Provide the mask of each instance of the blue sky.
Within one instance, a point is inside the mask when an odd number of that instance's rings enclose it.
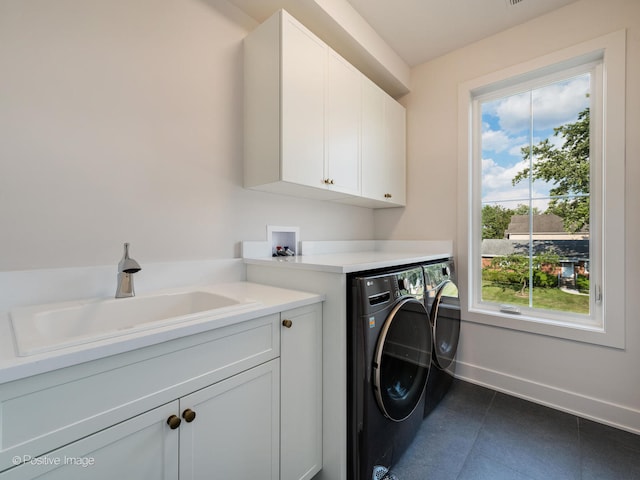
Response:
[[[513,177],[527,165],[522,159],[521,148],[533,141],[534,145],[548,137],[553,144],[562,145],[562,138],[553,137],[553,128],[568,123],[575,122],[579,112],[589,105],[589,73],[538,88],[532,91],[505,97],[482,104],[482,202],[497,202],[509,208],[514,208],[530,195],[528,182],[521,182],[514,187],[511,183]],[[535,182],[532,186],[532,196],[539,199],[532,202],[542,211],[546,210],[547,200],[540,198],[548,196],[549,186],[543,182]]]

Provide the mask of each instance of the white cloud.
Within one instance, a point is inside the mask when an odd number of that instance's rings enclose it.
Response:
[[[523,156],[522,152],[522,148],[528,147],[529,145],[528,141],[525,143],[519,143],[516,145],[510,148],[508,153],[513,156],[519,157]]]
[[[498,164],[492,159],[482,159],[482,182],[483,190],[502,190],[513,189],[511,183],[516,174],[528,166],[528,162],[522,161],[508,167],[504,167]]]
[[[507,149],[510,143],[508,135],[503,131],[487,130],[489,131],[483,131],[482,136],[482,146],[483,150],[498,152],[503,151]]]
[[[562,135],[558,135],[560,136],[551,136],[549,139],[549,143],[554,147],[557,149],[562,149],[562,145],[563,146],[565,141],[565,137]]]
[[[523,181],[513,186],[512,183],[513,178],[521,171],[528,166],[528,162],[522,161],[508,167],[504,167],[498,164],[492,159],[482,159],[482,202],[496,202],[502,204],[508,208],[514,208],[519,204],[526,203],[530,193],[528,183]],[[543,197],[548,195],[549,188],[547,184],[543,182],[535,182],[533,186],[532,197]],[[533,205],[542,211],[546,210],[548,203],[547,199],[533,200]]]
[[[521,148],[529,145],[530,117],[533,109],[534,123],[534,132],[560,126],[576,120],[579,112],[589,105],[589,99],[585,96],[589,91],[589,79],[588,74],[565,81],[556,83],[528,92],[503,98],[483,105],[483,113],[489,113],[498,117],[500,130],[492,130],[488,123],[483,123],[482,140],[482,152],[509,153],[517,163],[503,166],[491,158],[482,158],[482,202],[497,202],[508,208],[514,208],[519,204],[528,203],[529,194],[534,198],[548,196],[551,184],[540,181],[534,182],[530,191],[528,182],[522,181],[514,186],[511,181],[519,172],[528,167],[528,161],[523,161]],[[544,212],[548,205],[548,199],[533,200],[533,205]],[[560,148],[565,140],[561,137],[551,136],[549,140],[552,145]],[[534,146],[543,139],[538,137],[533,139]]]
[[[522,136],[516,137],[510,137],[504,130],[492,130],[483,130],[482,135],[482,149],[486,151],[491,151],[499,153],[508,149],[510,153],[514,148],[518,148],[516,155],[520,155],[519,147],[526,141],[526,137]]]
[[[584,75],[565,82],[555,83],[535,90],[529,94],[529,92],[510,96],[488,105],[488,110],[498,116],[501,129],[514,133],[531,129],[530,115],[533,109],[533,130],[553,128],[577,120],[577,114],[589,105],[589,100],[586,96],[590,89],[588,76]]]

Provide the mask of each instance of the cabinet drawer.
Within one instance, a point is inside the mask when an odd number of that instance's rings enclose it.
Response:
[[[196,335],[21,380],[0,385],[0,472],[12,466],[12,457],[26,455],[37,456],[182,396],[279,356],[279,314],[274,314]]]

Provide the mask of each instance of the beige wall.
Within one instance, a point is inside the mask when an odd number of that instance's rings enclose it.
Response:
[[[463,325],[459,372],[471,379],[629,428],[640,432],[640,300],[637,293],[640,283],[637,276],[640,266],[640,216],[637,211],[640,204],[640,190],[636,185],[640,179],[640,9],[638,0],[582,0],[559,10],[486,39],[414,68],[411,80],[411,93],[401,99],[408,109],[408,207],[403,209],[375,212],[375,235],[381,239],[427,239],[456,238],[457,226],[458,84],[592,38],[621,29],[627,28],[627,91],[618,93],[626,96],[626,278],[620,278],[620,288],[626,289],[626,350],[619,350],[469,323]]]
[[[0,271],[118,263],[124,240],[132,243],[132,254],[140,263],[238,257],[240,240],[266,240],[266,224],[300,226],[302,240],[360,239],[373,237],[373,212],[369,209],[289,198],[242,189],[242,40],[256,23],[224,0],[144,0],[118,1],[96,0],[1,0],[0,13]]]

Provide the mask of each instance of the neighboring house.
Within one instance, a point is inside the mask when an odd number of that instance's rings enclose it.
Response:
[[[570,288],[575,288],[575,280],[577,275],[589,276],[589,232],[581,232],[573,234],[563,231],[563,223],[561,218],[553,214],[544,214],[532,216],[533,228],[533,233],[529,235],[529,217],[525,215],[515,215],[511,218],[511,222],[505,233],[505,239],[486,239],[482,241],[481,251],[483,268],[489,266],[495,257],[506,256],[514,254],[528,256],[530,252],[534,256],[546,253],[554,253],[560,257],[560,266],[553,273],[560,277],[560,285]],[[531,238],[531,252],[529,242]]]
[[[589,276],[589,239],[580,240],[533,240],[531,246],[533,256],[545,253],[556,253],[560,259],[560,267],[554,273],[560,276],[560,285],[569,288],[575,288],[576,275]],[[524,240],[502,239],[486,239],[481,242],[482,268],[489,266],[493,258],[515,254],[529,256],[529,242]]]
[[[589,238],[589,231],[585,232],[569,233],[564,230],[563,219],[557,215],[553,214],[532,215],[533,229],[532,240],[581,240]],[[528,215],[513,215],[509,225],[505,233],[505,238],[513,240],[529,240],[530,220]]]

